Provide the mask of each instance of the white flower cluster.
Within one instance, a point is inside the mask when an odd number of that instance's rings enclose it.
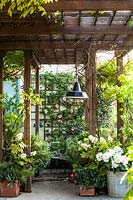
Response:
[[[108,149],[105,153],[101,153],[101,152],[96,155],[97,162],[98,161],[104,161],[105,163],[109,163],[111,164],[111,168],[115,169],[119,167],[120,167],[120,163],[126,170],[128,163],[128,157],[124,155],[123,154],[123,150],[120,148],[122,147],[116,146],[112,149]]]

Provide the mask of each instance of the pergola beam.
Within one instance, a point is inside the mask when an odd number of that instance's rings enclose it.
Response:
[[[0,50],[32,50],[30,49],[36,50],[53,49],[70,49],[83,48],[85,49],[90,47],[90,44],[96,48],[97,49],[110,50],[117,49],[124,49],[123,42],[121,41],[116,41],[118,42],[112,41],[75,41],[55,41],[29,40],[11,41],[11,40],[7,42],[8,41],[2,41],[1,39],[0,44]],[[133,47],[133,40],[131,41],[130,42],[130,47]],[[125,43],[125,47],[128,47],[128,45],[129,44]]]
[[[66,10],[81,10],[79,11],[86,10],[114,10],[112,11],[119,10],[133,10],[133,0],[128,0],[128,3],[127,0],[106,0],[108,1],[102,0],[81,0],[83,1],[77,0],[60,0],[57,2],[55,2],[51,4],[48,4],[44,6],[47,11],[52,11],[61,10],[65,11]]]
[[[0,26],[0,36],[5,36],[3,37],[10,36],[33,36],[37,35],[56,34],[80,34],[89,35],[94,34],[92,35],[103,34],[110,35],[110,34],[114,35],[115,33],[116,35],[123,34],[123,35],[126,34],[133,35],[133,27],[131,27],[123,25],[111,25],[113,26],[105,25],[99,25],[95,26],[91,25],[83,26],[73,25],[65,26],[63,27],[57,24],[46,24],[45,22],[41,22],[39,23],[27,23],[21,24],[21,23],[17,25],[17,24],[5,23]]]

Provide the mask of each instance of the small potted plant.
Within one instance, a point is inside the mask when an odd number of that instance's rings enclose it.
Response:
[[[94,180],[94,176],[96,175],[94,170],[91,170],[80,166],[76,171],[76,177],[75,175],[76,181],[76,182],[79,186],[79,195],[82,196],[94,196],[95,194]]]
[[[18,179],[18,174],[19,176],[18,170],[15,169],[11,163],[1,163],[0,166],[0,196],[13,197],[15,197],[19,195],[20,191],[20,181]]]

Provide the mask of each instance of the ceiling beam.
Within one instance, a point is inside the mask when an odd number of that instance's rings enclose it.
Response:
[[[79,11],[86,10],[114,10],[112,11],[119,10],[133,10],[133,0],[68,0],[58,0],[58,2],[55,2],[51,4],[47,4],[44,6],[47,11],[52,11],[61,10],[65,11],[66,10],[81,10]]]
[[[32,35],[30,36],[36,35],[55,34],[97,34],[129,34],[133,35],[133,27],[131,27],[123,25],[111,25],[113,26],[105,25],[96,25],[98,26],[89,25],[85,27],[83,26],[73,25],[65,26],[63,27],[57,24],[48,24],[41,22],[40,23],[22,24],[13,24],[9,23],[1,24],[0,27],[0,36],[16,36],[23,35],[27,36]]]
[[[123,42],[117,42],[117,43],[114,41],[94,41],[90,42],[84,41],[77,41],[79,42],[73,41],[39,41],[35,40],[31,41],[30,40],[26,41],[11,41],[5,42],[7,41],[1,41],[0,39],[0,50],[6,50],[4,51],[11,50],[36,50],[53,49],[74,49],[79,48],[83,49],[90,48],[90,45],[93,46],[98,49],[109,49],[107,50],[118,48],[122,48],[123,50]],[[133,40],[131,43],[130,41],[130,46],[133,46]],[[128,47],[127,43],[125,46]]]

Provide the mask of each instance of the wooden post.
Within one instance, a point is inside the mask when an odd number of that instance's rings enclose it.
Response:
[[[3,157],[3,110],[2,105],[0,105],[0,161],[2,161]],[[1,94],[0,100],[2,98],[3,94],[3,55],[0,55],[0,96]],[[0,103],[1,104],[1,101]]]
[[[122,105],[117,99],[117,138],[121,141],[119,142],[123,143],[123,136],[122,134],[121,127],[123,127],[123,122],[121,116],[123,113],[121,110],[122,106]],[[120,51],[116,51],[115,53],[116,57],[117,69],[117,77],[120,76],[123,72],[123,56],[121,56],[121,52]],[[117,84],[120,88],[121,84],[119,81],[118,82],[117,80]]]
[[[95,56],[96,58],[96,53],[95,49],[89,49],[88,60],[88,64],[86,68],[85,74],[86,80],[86,91],[89,97],[86,101],[85,112],[86,129],[87,128],[89,130],[90,134],[95,135],[96,133],[96,85],[95,81],[96,67]]]
[[[31,110],[30,105],[31,107],[30,102],[29,100],[25,100],[25,112],[24,129],[24,139],[25,143],[29,144],[28,145],[27,152],[27,154],[30,154],[31,148],[31,119],[30,108]],[[30,61],[31,57],[31,52],[29,51],[24,51],[24,91],[29,94],[30,84],[30,79],[31,69],[30,65],[31,59]],[[31,178],[32,177],[28,178],[27,183],[25,185],[25,192],[31,192]]]
[[[36,135],[39,134],[39,123],[40,125],[39,120],[39,106],[37,103],[35,111],[35,133]],[[36,70],[36,94],[39,94],[40,93],[39,90],[40,81],[39,76],[39,67],[37,67]]]

